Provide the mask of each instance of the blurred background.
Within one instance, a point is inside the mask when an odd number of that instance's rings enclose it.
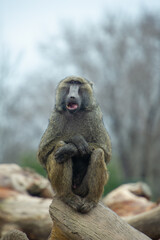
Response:
[[[149,184],[156,198],[160,196],[160,70],[160,0],[136,0],[132,1],[126,0],[121,1],[115,0],[83,0],[79,1],[67,0],[56,1],[52,0],[27,0],[0,0],[0,163],[17,163],[23,166],[29,166],[41,173],[45,174],[36,158],[36,154],[41,137],[48,124],[48,119],[54,105],[56,84],[67,75],[79,75],[93,81],[96,95],[103,112],[104,122],[112,139],[113,153],[112,161],[109,166],[110,180],[104,192],[108,192],[122,183],[142,180]]]

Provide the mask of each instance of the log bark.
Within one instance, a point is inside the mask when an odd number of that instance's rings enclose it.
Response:
[[[19,166],[16,164],[0,164],[0,188],[7,188],[18,192],[23,194],[41,197],[44,198],[52,198],[53,196],[53,192],[51,188],[51,186],[48,180],[35,172],[31,169],[27,168],[23,168]]]
[[[111,192],[105,197],[104,196],[103,201],[104,205],[108,207],[118,214],[120,217],[133,216],[139,214],[143,212],[149,211],[153,208],[157,206],[157,204],[149,200],[151,196],[151,191],[148,185],[142,182],[137,182],[139,183],[126,184],[122,185]]]
[[[1,194],[4,191],[7,198],[1,199],[0,204],[0,235],[2,236],[6,234],[9,230],[18,229],[22,231],[23,232],[25,232],[30,240],[46,240],[50,233],[52,228],[52,223],[51,219],[49,215],[49,206],[51,202],[51,199],[45,199],[19,194],[17,192],[10,190],[4,190],[0,189]]]
[[[128,223],[151,238],[154,239],[160,239],[160,206],[157,207],[153,209],[148,212],[143,213],[133,217],[126,219]]]
[[[0,240],[29,240],[26,235],[26,234],[18,230],[11,230],[13,231],[9,231],[4,237],[0,238]]]
[[[50,240],[83,240],[114,240],[112,239],[121,240],[146,240],[150,238],[135,229],[129,225],[116,214],[111,210],[103,205],[104,204],[99,203],[97,207],[91,210],[89,213],[85,214],[78,213],[65,204],[61,201],[55,197],[52,202],[50,209],[50,214],[54,224],[51,235]]]

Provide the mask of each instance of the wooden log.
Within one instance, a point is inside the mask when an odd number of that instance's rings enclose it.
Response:
[[[18,230],[11,230],[13,231],[9,231],[4,237],[0,238],[0,240],[29,240],[26,235],[26,234]]]
[[[52,222],[49,215],[49,206],[51,202],[51,199],[44,199],[36,197],[32,197],[27,195],[20,194],[14,191],[10,190],[4,190],[0,189],[0,193],[5,192],[4,196],[7,198],[1,198],[0,205],[0,236],[2,236],[6,234],[9,230],[18,229],[26,233],[29,239],[32,240],[38,239],[39,240],[46,240],[49,235],[51,231],[52,226]]]
[[[126,184],[122,185],[111,192],[105,197],[104,196],[103,201],[104,205],[108,207],[118,214],[120,217],[133,216],[139,214],[143,212],[148,211],[153,208],[157,206],[157,204],[149,200],[149,199],[151,195],[151,191],[147,185],[146,184],[142,182],[137,182],[139,183],[134,183]]]
[[[157,207],[147,212],[140,214],[136,216],[132,217],[126,219],[128,223],[151,238],[154,239],[160,239],[160,206]]]
[[[64,203],[55,197],[52,202],[50,209],[50,214],[55,226],[53,226],[52,232],[50,240],[84,240],[114,240],[112,239],[121,240],[145,240],[150,239],[145,235],[135,229],[129,225],[116,214],[111,210],[103,205],[104,204],[99,203],[97,207],[93,209],[87,214],[82,214],[75,211]]]
[[[27,168],[23,168],[19,166],[16,164],[0,164],[0,188],[6,188],[11,189],[23,194],[35,196],[39,196],[45,198],[52,198],[53,196],[53,192],[50,185],[49,181],[45,178],[35,172],[31,169]]]

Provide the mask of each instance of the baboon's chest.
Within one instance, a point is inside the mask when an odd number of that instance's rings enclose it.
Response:
[[[92,138],[93,131],[93,127],[90,125],[88,120],[87,119],[71,118],[73,119],[68,119],[65,123],[62,130],[62,136],[65,136],[65,138],[69,138],[74,136],[77,135],[82,135],[84,137],[86,141],[90,142]]]

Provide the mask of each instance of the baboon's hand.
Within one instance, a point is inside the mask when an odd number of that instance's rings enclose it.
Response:
[[[92,153],[91,152],[89,148],[89,146],[87,142],[82,135],[77,135],[73,137],[70,139],[70,142],[74,144],[77,148],[79,152],[82,156],[88,154]]]
[[[77,154],[77,149],[72,143],[68,143],[61,147],[59,147],[55,154],[55,159],[58,163],[62,163],[66,161],[73,156]]]

